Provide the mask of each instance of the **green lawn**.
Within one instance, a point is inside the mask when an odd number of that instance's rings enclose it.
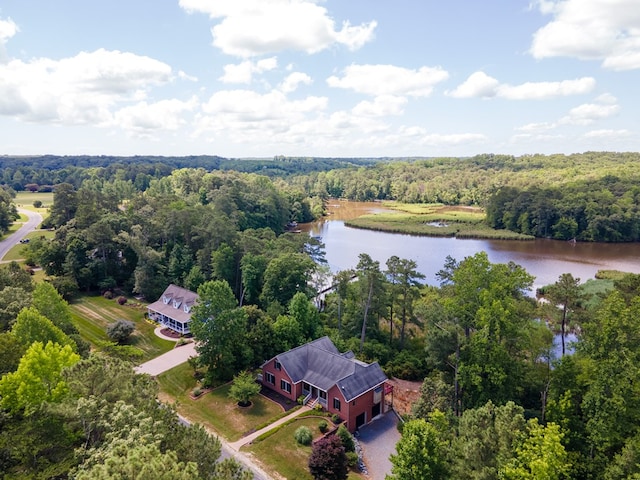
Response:
[[[19,207],[38,212],[44,216],[46,216],[47,210],[53,203],[53,192],[39,193],[41,192],[27,192],[23,191],[17,193],[14,203]],[[33,206],[34,201],[38,200],[42,202],[43,207],[38,209]]]
[[[82,296],[73,300],[70,304],[73,316],[73,320],[82,337],[95,346],[98,342],[108,340],[106,333],[107,325],[121,319],[135,322],[136,328],[129,344],[145,352],[141,361],[146,361],[170,350],[174,347],[175,343],[157,337],[154,333],[155,326],[144,319],[144,315],[147,307],[132,300],[123,306],[119,305],[115,299],[107,299],[101,296]]]
[[[190,399],[189,395],[196,385],[192,368],[187,364],[182,364],[160,375],[158,379],[162,393],[161,398],[166,401],[173,401],[178,403],[178,411],[184,416],[194,422],[209,426],[224,438],[230,441],[235,441],[259,426],[267,424],[281,416],[283,408],[262,396],[254,397],[252,406],[246,409],[238,407],[235,401],[228,397],[229,384],[219,387],[195,400]]]
[[[281,476],[288,479],[312,480],[312,477],[307,468],[308,459],[311,453],[311,446],[301,446],[294,439],[294,431],[301,426],[307,426],[314,433],[314,439],[321,436],[318,427],[320,419],[313,417],[299,417],[292,422],[284,426],[272,435],[258,442],[243,447],[242,451],[252,454],[252,458],[259,459],[266,472],[277,473]],[[348,478],[352,480],[361,479],[365,477],[351,471]]]

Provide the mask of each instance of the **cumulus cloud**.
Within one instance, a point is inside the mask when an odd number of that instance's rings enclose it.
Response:
[[[640,11],[637,0],[558,0],[552,1],[546,0],[538,3],[541,13],[553,15],[553,19],[534,34],[530,52],[537,59],[553,57],[572,57],[584,60],[600,60],[604,68],[615,70],[630,70],[640,68]]]
[[[475,97],[484,98],[495,97],[500,82],[494,78],[489,76],[482,71],[478,71],[470,75],[466,81],[461,84],[455,89],[447,94],[455,98],[471,98]]]
[[[229,64],[224,66],[224,75],[218,79],[224,83],[230,83],[249,84],[252,82],[254,74],[260,74],[277,68],[277,57],[271,57],[255,62],[250,60],[244,61],[239,64]]]
[[[499,97],[514,100],[535,100],[582,94],[592,91],[596,84],[596,80],[591,77],[583,77],[578,79],[550,82],[528,82],[518,85],[501,84],[498,80],[479,71],[470,75],[468,79],[451,92],[445,92],[450,96],[457,98],[484,98]]]
[[[29,61],[13,60],[0,66],[0,98],[5,98],[0,104],[0,114],[15,115],[26,121],[68,124],[88,124],[101,125],[108,124],[112,118],[112,108],[119,102],[139,99],[148,87],[165,83],[171,79],[171,67],[161,62],[147,57],[124,52],[100,49],[93,52],[82,52],[75,56],[56,61],[44,58]]]
[[[197,100],[193,98],[187,102],[175,99],[163,100],[153,103],[149,103],[142,101],[134,105],[125,107],[117,111],[114,116],[113,124],[118,126],[140,137],[152,137],[154,132],[158,130],[176,130],[186,123],[183,118],[184,113],[195,109],[197,105]]]
[[[605,94],[597,98],[594,103],[589,103],[583,104],[571,109],[567,115],[560,120],[562,124],[585,125],[589,125],[599,120],[613,116],[619,112],[620,108],[615,97],[609,94]]]
[[[435,85],[447,79],[449,73],[439,67],[428,67],[424,66],[416,70],[409,69],[392,65],[353,65],[346,67],[341,77],[332,76],[327,79],[328,86],[352,90],[356,92],[375,96],[388,95],[419,97],[425,97],[431,94]]]
[[[285,93],[289,93],[295,91],[300,84],[306,85],[310,85],[312,82],[312,78],[308,75],[304,73],[300,72],[294,72],[289,74],[280,85],[279,89]]]
[[[13,20],[9,18],[7,19],[0,19],[0,62],[4,63],[8,60],[7,53],[6,55],[5,45],[8,39],[12,38],[19,30],[18,26],[13,21]]]
[[[381,95],[376,97],[375,97],[373,101],[363,101],[356,105],[352,110],[354,114],[359,116],[380,117],[392,115],[396,116],[401,115],[407,102],[407,98],[391,95]]]
[[[310,0],[215,0],[180,0],[180,6],[187,11],[204,13],[219,21],[212,29],[213,44],[227,54],[246,58],[288,50],[303,51],[309,53],[315,53],[328,48],[334,44],[341,44],[352,50],[357,49],[373,39],[375,29],[378,24],[374,21],[354,26],[345,21],[341,28],[337,27],[325,8]]]
[[[631,136],[631,132],[626,129],[615,130],[607,129],[601,129],[599,130],[593,130],[586,133],[584,135],[585,138],[591,138],[611,140],[629,137]]]

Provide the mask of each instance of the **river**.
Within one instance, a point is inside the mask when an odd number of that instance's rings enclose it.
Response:
[[[573,243],[544,239],[529,241],[481,240],[427,237],[372,231],[346,227],[343,221],[363,214],[385,210],[382,206],[372,203],[339,201],[335,200],[328,204],[328,216],[315,222],[301,225],[301,229],[313,236],[319,236],[325,245],[326,257],[332,272],[356,267],[359,253],[367,253],[385,269],[385,263],[392,255],[416,261],[420,272],[426,276],[426,284],[438,285],[435,273],[442,269],[447,255],[459,260],[482,251],[486,251],[491,263],[505,263],[512,261],[522,266],[535,277],[534,288],[554,283],[562,273],[570,273],[583,282],[594,277],[597,271],[603,269],[613,269],[640,274],[640,243],[611,244],[595,243]]]

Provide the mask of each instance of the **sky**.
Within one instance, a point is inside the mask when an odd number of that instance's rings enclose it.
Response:
[[[84,0],[0,0],[0,155],[218,155],[230,158],[288,156],[345,157],[470,156],[482,153],[522,155],[608,151],[640,151],[640,0]]]

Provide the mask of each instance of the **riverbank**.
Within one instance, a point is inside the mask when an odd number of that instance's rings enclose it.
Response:
[[[511,240],[523,240],[530,241],[536,239],[532,236],[521,234],[507,230],[496,230],[489,227],[485,224],[485,213],[483,209],[477,207],[461,206],[449,206],[434,204],[405,204],[384,202],[383,206],[394,211],[379,212],[363,215],[353,219],[345,220],[345,225],[356,228],[394,233],[436,237],[450,237],[470,239]]]

